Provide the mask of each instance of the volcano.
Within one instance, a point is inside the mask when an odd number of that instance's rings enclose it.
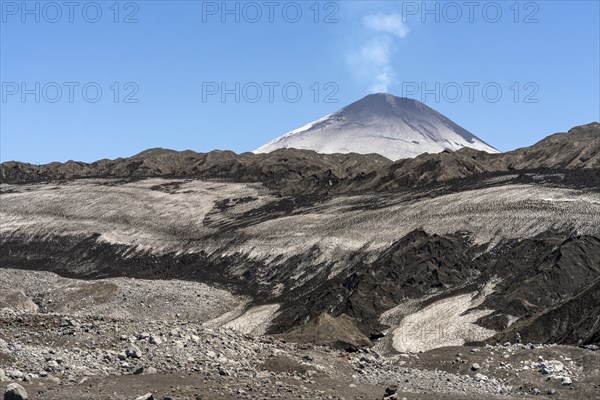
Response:
[[[384,93],[369,95],[335,112],[279,137],[255,150],[255,153],[267,153],[280,148],[291,148],[311,150],[324,154],[341,153],[379,154],[395,161],[404,158],[413,158],[424,153],[439,153],[446,150],[454,151],[467,147],[492,153],[499,153],[496,149],[443,115],[424,104],[413,99],[398,97]]]

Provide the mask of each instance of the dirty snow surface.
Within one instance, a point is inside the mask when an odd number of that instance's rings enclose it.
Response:
[[[254,307],[245,312],[244,314],[230,321],[223,325],[226,328],[232,329],[242,333],[260,335],[265,333],[270,325],[271,322],[280,306],[276,303],[271,305],[266,305]]]
[[[436,348],[450,346],[463,346],[466,342],[477,341],[482,341],[494,335],[495,331],[474,324],[478,319],[491,313],[495,310],[472,310],[472,308],[479,306],[493,290],[493,284],[489,283],[480,291],[463,294],[439,300],[403,318],[399,324],[391,331],[393,348],[400,352],[415,352],[426,351]]]
[[[363,248],[381,249],[415,229],[423,229],[431,234],[446,234],[461,230],[472,232],[476,244],[495,243],[502,239],[531,237],[553,228],[563,228],[583,234],[600,235],[600,194],[569,189],[517,184],[503,185],[438,195],[433,193],[417,198],[411,193],[345,196],[301,206],[285,213],[274,210],[280,199],[257,184],[225,183],[190,180],[148,179],[127,184],[109,180],[80,180],[57,184],[2,185],[0,208],[0,237],[88,236],[99,233],[98,241],[129,246],[133,252],[150,252],[154,254],[204,252],[244,253],[258,259],[272,259],[304,253],[312,248],[320,249],[323,260]]]
[[[0,284],[15,291],[13,298],[19,301],[18,308],[28,310],[39,306],[50,312],[84,313],[134,318],[139,314],[152,319],[184,318],[215,327],[223,326],[248,334],[262,334],[275,327],[308,322],[306,314],[293,315],[293,301],[319,295],[315,288],[329,291],[341,286],[321,286],[355,267],[357,253],[368,266],[393,244],[417,229],[432,235],[447,235],[466,231],[471,242],[484,252],[510,239],[521,241],[549,231],[557,231],[600,236],[600,193],[561,187],[493,181],[466,188],[440,188],[310,199],[282,198],[261,185],[203,180],[154,178],[135,181],[96,179],[0,186],[0,243],[17,252],[24,248],[30,253],[41,247],[44,256],[57,250],[68,263],[68,269],[60,270],[60,262],[43,267],[81,277],[108,278],[94,281],[71,281],[48,274],[0,270]],[[488,287],[477,293],[473,287],[467,292],[452,292],[443,299],[424,292],[431,302],[403,303],[404,312],[389,312],[386,324],[392,327],[387,338],[388,350],[415,351],[485,339],[497,333],[475,323],[495,310],[478,309],[492,288]],[[160,281],[119,278],[113,276],[160,277],[172,272],[178,280]],[[114,263],[127,267],[102,270],[103,275],[94,275],[92,269]],[[32,269],[40,269],[33,263],[27,264],[27,256],[13,259]],[[71,246],[78,246],[77,261],[69,258]],[[176,264],[182,259],[195,260],[193,264]],[[95,251],[93,261],[87,256],[90,247]],[[147,275],[135,275],[136,270],[149,271]],[[233,288],[237,281],[246,286]]]

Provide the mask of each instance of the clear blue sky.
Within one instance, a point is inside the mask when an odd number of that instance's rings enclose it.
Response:
[[[29,2],[2,1],[0,79],[2,83],[0,159],[43,163],[73,159],[87,161],[131,155],[150,147],[197,150],[230,149],[237,152],[250,151],[277,136],[338,109],[376,90],[423,100],[423,88],[429,91],[424,102],[502,151],[529,145],[549,134],[600,119],[600,10],[598,1],[550,1],[528,2],[476,2],[471,10],[461,2],[429,2],[425,11],[420,2],[304,2],[226,2],[232,14],[222,9],[224,2],[160,1],[118,2],[113,1],[79,2],[71,9],[61,2]],[[239,82],[239,103],[234,94],[212,94],[223,83],[234,92]],[[297,102],[293,102],[298,87],[303,91]],[[269,100],[269,84],[273,89],[273,98]],[[103,97],[95,96],[99,87]],[[258,98],[256,86],[263,91]]]

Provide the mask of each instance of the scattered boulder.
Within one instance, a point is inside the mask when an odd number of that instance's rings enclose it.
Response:
[[[564,366],[562,362],[555,360],[551,360],[549,361],[544,361],[540,363],[541,372],[544,374],[548,374],[561,372],[564,370]]]
[[[140,375],[144,373],[145,372],[145,368],[141,366],[136,366],[132,368],[131,373],[134,375]]]
[[[13,370],[11,371],[7,371],[6,374],[9,378],[17,379],[21,379],[24,377],[24,373],[19,370]]]
[[[74,328],[79,328],[81,325],[77,320],[73,319],[67,319],[66,322],[67,326]]]
[[[473,377],[473,379],[477,382],[488,381],[488,377],[487,376],[480,373],[476,373]]]
[[[396,385],[389,385],[385,390],[383,397],[384,400],[399,400],[398,393],[397,395],[398,386]]]
[[[152,393],[148,393],[146,394],[141,396],[135,399],[136,400],[155,400]]]
[[[136,346],[132,344],[125,350],[125,353],[128,358],[133,358],[137,359],[142,357],[142,353],[140,349]]]
[[[148,342],[152,344],[158,345],[162,344],[162,339],[161,339],[157,336],[152,335],[148,337]]]
[[[359,349],[355,344],[346,342],[347,341],[339,340],[332,345],[336,348],[344,351],[348,353],[355,353],[359,351]]]
[[[7,386],[7,387],[4,394],[4,400],[27,400],[28,396],[26,390],[20,385],[16,383],[12,383]]]
[[[480,365],[477,363],[473,363],[471,367],[472,372],[473,371],[476,371],[480,369]]]
[[[58,362],[54,360],[49,360],[51,361],[48,361],[46,369],[47,372],[51,372],[59,368],[59,366]]]

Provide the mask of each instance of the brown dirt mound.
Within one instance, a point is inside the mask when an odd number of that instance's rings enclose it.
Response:
[[[371,342],[358,328],[354,319],[344,314],[334,317],[324,312],[317,318],[283,335],[288,340],[301,343],[311,343],[342,348],[348,348],[364,346],[370,346]]]
[[[23,292],[9,289],[3,288],[0,294],[0,308],[8,308],[24,312],[36,313],[39,308],[30,298],[26,296]]]

